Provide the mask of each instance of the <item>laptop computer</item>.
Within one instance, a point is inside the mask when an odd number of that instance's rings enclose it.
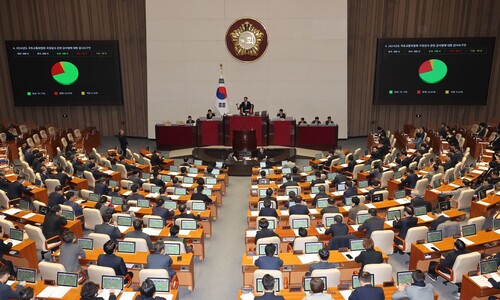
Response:
[[[32,284],[36,283],[36,276],[37,274],[36,269],[22,268],[17,268],[16,277],[17,280],[20,281],[25,281],[28,283],[32,283]]]
[[[150,200],[148,199],[138,199],[137,202],[137,207],[144,208],[149,208],[150,206]]]
[[[191,174],[198,174],[198,169],[193,167],[191,167],[188,169],[188,173]]]
[[[442,236],[442,231],[440,230],[434,230],[436,231],[431,231],[427,232],[427,242],[430,243],[438,242],[442,241],[443,237]]]
[[[74,211],[64,210],[63,209],[61,214],[66,220],[71,221],[73,221],[75,219],[75,215]]]
[[[314,194],[318,194],[319,192],[319,186],[314,186],[312,187],[311,188],[311,193]]]
[[[166,183],[171,181],[171,177],[168,175],[161,175],[161,181],[165,182]]]
[[[270,179],[268,178],[259,178],[258,181],[258,185],[269,185],[270,183]]]
[[[310,219],[308,218],[303,218],[299,219],[293,219],[292,222],[291,227],[292,225],[292,229],[298,229],[302,227],[304,228],[308,228],[309,227],[309,223]]]
[[[256,281],[255,288],[256,286],[255,290],[257,293],[261,293],[265,292],[265,290],[262,283],[262,278],[257,278]],[[274,278],[274,291],[277,293],[279,293],[280,289],[280,279],[278,278]]]
[[[182,182],[184,184],[192,184],[194,183],[194,179],[193,177],[185,176],[184,175]]]
[[[265,249],[268,244],[269,243],[261,243],[263,244],[259,244],[259,251],[258,255],[261,256],[266,256]],[[279,245],[275,243],[275,251],[274,255],[278,255],[279,247]]]
[[[165,241],[164,244],[165,254],[172,256],[177,256],[181,254],[181,251],[180,244],[176,243],[171,243],[167,241]]]
[[[206,210],[206,206],[205,202],[193,202],[192,205],[192,211],[204,211]]]
[[[177,203],[173,201],[165,201],[163,205],[164,208],[175,210],[177,209]]]
[[[223,166],[223,162],[216,162],[216,163],[215,167],[218,168],[222,168]]]
[[[356,218],[357,222],[357,224],[363,224],[364,222],[365,221],[370,218],[370,216],[367,212],[367,214],[359,214],[359,212]]]
[[[197,224],[196,220],[181,220],[181,224],[180,229],[183,230],[196,230],[197,228]]]
[[[210,178],[206,178],[206,184],[209,185],[215,185],[217,184],[217,180],[216,178],[208,177]]]
[[[348,206],[352,205],[352,197],[349,197],[345,199],[345,205]]]
[[[450,200],[446,200],[448,201],[443,201],[438,203],[440,210],[443,211],[450,210],[451,208],[451,204]]]
[[[221,171],[219,170],[221,169],[213,169],[211,173],[214,175],[219,175]]]
[[[394,194],[395,199],[402,199],[406,198],[406,191],[404,190],[397,190],[399,191],[395,191]]]
[[[151,189],[151,193],[159,194],[160,193],[160,189],[163,187],[157,186],[152,186]]]
[[[395,172],[394,173],[394,179],[398,179],[402,178],[402,172],[397,171]]]
[[[427,213],[427,209],[425,205],[423,206],[415,206],[414,209],[414,215],[417,216],[426,215]]]
[[[290,195],[288,194],[292,191],[297,195],[299,195],[299,189],[296,187],[287,187],[285,190],[285,195]]]
[[[305,254],[318,254],[319,251],[324,248],[324,246],[323,242],[306,242],[305,245]]]
[[[469,224],[471,225],[466,225],[462,226],[462,236],[465,237],[469,236],[476,235],[476,224]]]
[[[303,172],[311,172],[312,170],[312,166],[304,166],[303,168]]]
[[[352,288],[355,289],[361,286],[359,279],[359,275],[352,275]],[[374,274],[371,274],[371,285],[374,286],[375,284],[374,278]]]
[[[61,272],[57,272],[57,277],[56,282],[57,286],[77,287],[78,285],[78,274],[76,273]]]
[[[361,180],[363,181],[359,181],[358,184],[358,188],[364,188],[368,187],[369,183],[367,180]]]
[[[93,250],[93,239],[91,238],[78,238],[77,240],[77,244],[84,250]]]
[[[212,197],[212,189],[208,188],[206,188],[202,190],[202,194],[203,194],[210,197],[211,195]]]
[[[30,209],[30,203],[28,201],[24,200],[20,200],[19,203],[19,209],[23,210],[24,211],[29,211]]]
[[[316,178],[316,176],[314,175],[308,175],[307,177],[306,175],[306,180],[307,182],[311,182],[315,180]]]
[[[481,200],[485,198],[486,198],[486,190],[481,190],[477,192],[477,195],[480,200]]]
[[[89,193],[89,198],[88,200],[92,202],[98,202],[100,198],[100,195],[98,194],[93,193]]]
[[[369,172],[373,169],[372,168],[370,164],[368,164],[364,166],[363,169],[364,172]]]
[[[132,217],[124,216],[117,216],[117,225],[120,226],[131,227],[132,225]]]
[[[283,168],[282,170],[282,174],[290,174],[291,172],[291,168]]]
[[[187,189],[185,188],[180,187],[176,187],[174,190],[174,195],[178,195],[182,196],[187,195]]]
[[[266,168],[266,162],[265,161],[261,161],[259,164],[259,168],[260,168],[263,169],[261,168]]]
[[[317,208],[322,208],[327,207],[328,203],[328,198],[321,198],[317,200],[316,205]]]
[[[117,291],[118,290],[123,290],[124,284],[124,280],[123,276],[118,276],[102,275],[101,284],[101,288],[104,289],[108,289]]]
[[[123,198],[118,196],[112,196],[111,199],[111,203],[115,206],[119,206],[123,204]]]
[[[336,178],[337,174],[338,173],[328,173],[327,176],[328,180],[334,180]]]
[[[494,273],[496,272],[498,267],[496,259],[488,259],[490,260],[481,261],[480,264],[480,271],[481,275],[492,273]]]
[[[346,184],[344,183],[339,183],[336,188],[337,191],[345,191],[346,189]]]
[[[147,223],[148,228],[162,229],[164,228],[164,224],[163,219],[149,218],[148,221],[148,225]]]
[[[145,180],[149,180],[151,177],[151,173],[147,173],[145,172],[141,174],[141,179]]]
[[[196,159],[195,159],[193,163],[195,166],[201,166],[203,164],[202,160]]]
[[[391,221],[395,219],[395,218],[400,219],[401,219],[401,211],[399,210],[390,210],[389,212],[388,210],[386,217],[388,221]]]
[[[432,184],[433,184],[433,188],[435,189],[440,187],[441,185],[441,181],[439,180],[434,180]]]
[[[404,284],[411,285],[413,282],[412,276],[413,272],[412,270],[408,270],[410,271],[405,271],[397,272],[397,284]]]
[[[334,218],[335,217],[325,217],[325,225],[326,227],[330,227],[331,225],[335,223]]]
[[[112,188],[116,187],[117,185],[118,187],[118,181],[112,180],[109,181],[109,186]]]
[[[6,241],[5,239],[5,243],[11,242],[13,245],[14,246],[19,244],[23,242],[24,234],[23,230],[14,228],[10,228],[9,237]]]
[[[383,193],[379,193],[377,194],[373,194],[372,197],[372,201],[373,203],[378,202],[382,202],[384,197]]]
[[[170,291],[170,279],[168,278],[160,278],[151,277],[147,278],[150,279],[153,283],[155,287],[156,293],[169,293]]]
[[[312,278],[315,278],[310,276],[305,276],[303,279],[303,287],[305,292],[310,292],[311,290],[310,283]],[[325,276],[314,276],[321,279],[324,283],[324,287],[323,291],[326,291],[328,287],[327,284],[327,277]]]
[[[169,171],[174,172],[178,172],[179,171],[179,167],[177,166],[170,166]]]
[[[272,219],[267,219],[268,221],[268,229],[272,230],[276,229],[276,225],[274,220]]]
[[[123,253],[134,254],[136,251],[136,243],[132,241],[118,241],[117,244],[117,252],[119,253]]]
[[[350,241],[349,239],[350,251],[360,251],[365,250],[363,246],[363,239],[351,239]]]
[[[500,228],[500,219],[494,219],[493,222],[493,230],[499,230]]]

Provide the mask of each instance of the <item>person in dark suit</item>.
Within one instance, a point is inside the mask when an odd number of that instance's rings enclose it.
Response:
[[[153,247],[154,253],[149,254],[147,258],[147,262],[146,269],[166,269],[169,275],[169,278],[171,278],[177,273],[171,267],[173,261],[169,255],[165,253],[165,245],[163,241],[157,241]]]
[[[330,198],[329,198],[327,202],[327,206],[323,208],[320,212],[320,213],[322,216],[327,213],[339,213],[339,208],[336,206],[335,201],[334,199]]]
[[[321,179],[321,173],[320,171],[316,171],[315,173],[316,179],[315,179],[312,181],[310,186],[313,187],[317,184],[324,183],[325,183],[325,180]]]
[[[252,110],[253,104],[248,101],[248,97],[244,97],[244,101],[240,104],[238,108],[240,112],[240,115],[244,115],[253,114],[253,108]]]
[[[209,120],[214,118],[215,117],[215,113],[213,113],[211,109],[208,109],[206,116],[207,119]]]
[[[286,299],[282,296],[278,296],[274,294],[274,287],[275,281],[274,277],[269,274],[265,274],[262,278],[262,284],[265,291],[263,295],[261,296],[257,296],[253,299],[258,300],[284,300]]]
[[[371,283],[371,274],[368,272],[363,272],[359,274],[360,287],[356,288],[351,294],[347,300],[364,300],[368,299],[373,300],[384,300],[385,298],[384,290],[380,287],[374,287]]]
[[[160,156],[160,155],[159,151],[155,150],[152,152],[151,159],[151,165],[156,166],[160,166],[162,163],[163,162]]]
[[[346,198],[352,197],[353,196],[358,195],[358,191],[357,187],[353,186],[353,185],[352,181],[346,181],[345,183],[347,188],[344,192],[342,201],[344,205],[346,202]]]
[[[62,239],[64,243],[61,245],[60,250],[59,262],[65,267],[66,272],[77,272],[81,270],[81,266],[79,260],[86,257],[86,254],[80,246],[76,242],[76,237],[74,233],[70,231],[65,231],[62,235]]]
[[[143,239],[145,240],[149,250],[153,250],[153,244],[149,235],[143,232],[142,231],[143,226],[143,222],[141,219],[135,218],[132,223],[134,229],[135,230],[130,232],[125,235],[125,238],[138,238]]]
[[[175,216],[174,217],[173,219],[175,220],[179,218],[188,218],[198,220],[199,218],[199,216],[196,216],[190,213],[186,213],[187,207],[185,204],[181,204],[178,209],[179,209],[180,214]]]
[[[350,154],[346,157],[347,161],[347,171],[352,173],[357,163],[354,159],[354,156],[351,154]]]
[[[124,130],[122,129],[119,131],[118,138],[120,144],[120,148],[123,156],[124,155],[125,156],[126,155],[126,151],[128,143],[126,136],[125,138]]]
[[[96,225],[94,231],[95,233],[99,233],[106,234],[114,241],[119,238],[121,237],[121,233],[118,227],[113,226],[112,213],[109,211],[102,216],[103,220],[103,224]]]
[[[105,253],[99,255],[97,261],[97,265],[107,267],[113,268],[117,276],[124,276],[128,274],[130,278],[133,278],[133,273],[128,271],[124,261],[122,257],[116,256],[114,253],[117,247],[117,242],[114,240],[109,240],[104,244],[103,248]]]
[[[9,268],[10,272],[11,275],[15,275],[13,263],[9,260],[7,260],[3,257],[4,253],[6,253],[10,251],[13,245],[12,242],[5,243],[5,240],[1,239],[0,240],[0,262],[5,266]],[[3,226],[2,228],[0,225],[0,236],[4,236]]]
[[[325,231],[325,235],[331,234],[333,236],[331,237],[336,236],[347,235],[349,230],[349,229],[346,223],[344,225],[342,216],[338,215],[334,216],[334,223],[330,225],[330,227]]]
[[[18,175],[17,179],[8,185],[7,190],[7,197],[11,200],[18,198],[23,198],[23,192],[28,192],[28,189],[23,186],[23,184],[25,181],[25,177],[22,175]]]
[[[152,215],[161,216],[164,221],[164,226],[166,223],[166,219],[172,217],[176,214],[173,210],[163,207],[165,200],[161,197],[156,200],[156,204],[157,205],[152,208]],[[164,193],[165,188],[161,188],[160,190],[160,194],[163,189]]]
[[[173,225],[172,227],[171,225],[169,232],[169,236],[167,237],[162,238],[163,241],[173,241],[182,242],[185,248],[186,252],[192,251],[193,247],[192,245],[188,246],[185,239],[178,236],[180,229],[181,228],[177,225]]]
[[[134,299],[139,300],[167,300],[163,297],[159,296],[154,296],[156,292],[156,288],[154,283],[151,279],[147,278],[147,279],[143,281],[139,290],[141,294]]]
[[[319,193],[315,195],[315,196],[312,203],[312,207],[315,207],[318,199],[325,199],[325,198],[329,200],[331,199],[331,197],[330,195],[326,193],[326,190],[324,185],[322,185],[318,187],[319,191]]]
[[[335,263],[329,263],[328,261],[330,254],[329,250],[327,249],[320,249],[318,253],[321,260],[319,263],[313,264],[310,265],[309,270],[311,272],[317,269],[328,269],[339,268],[339,265]]]
[[[138,194],[138,189],[139,189],[138,185],[134,184],[132,184],[130,188],[130,191],[132,191],[132,195],[131,193],[127,198],[127,201],[132,200],[144,199],[144,196],[139,193]]]
[[[374,208],[370,208],[368,211],[371,216],[369,219],[365,220],[363,224],[358,227],[358,231],[362,233],[365,229],[366,231],[366,237],[370,237],[372,232],[378,230],[383,230],[384,228],[384,219],[379,218],[377,215],[377,210]]]
[[[21,291],[26,284],[26,282],[24,281],[19,282],[15,290],[12,290],[11,286],[6,284],[9,278],[10,274],[10,270],[9,268],[5,266],[1,266],[0,269],[0,291],[1,299],[5,299],[16,298],[18,297]]]
[[[409,229],[417,226],[418,219],[414,216],[414,211],[412,207],[406,207],[404,208],[405,218],[398,219],[395,216],[395,218],[393,222],[393,227],[400,230],[399,231],[398,236],[400,239],[394,239],[395,243],[398,244],[402,244],[401,239],[404,240],[406,236]]]
[[[278,218],[278,215],[275,209],[270,206],[272,205],[271,201],[267,200],[264,200],[264,207],[260,209],[259,214],[259,216],[273,217]]]
[[[278,205],[277,198],[275,197],[273,197],[274,191],[272,188],[267,188],[266,191],[266,197],[258,199],[260,200],[259,201],[271,200],[269,201],[275,202],[275,206],[277,209]]]
[[[300,120],[297,125],[299,126],[303,125],[301,126],[307,125],[307,120],[306,122],[304,117],[301,117]]]
[[[365,265],[370,264],[374,264],[383,263],[383,257],[382,252],[374,250],[374,243],[372,239],[370,238],[364,238],[362,243],[365,250],[360,253],[356,258],[355,256],[355,261],[362,264],[360,271],[361,272],[362,272]]]
[[[269,229],[268,230],[269,223],[267,219],[265,218],[261,218],[259,221],[259,226],[260,230],[258,230],[254,239],[254,243],[257,244],[257,241],[261,238],[263,238],[275,236],[279,237],[273,230]]]
[[[51,207],[56,206],[54,205],[59,205],[63,204],[66,200],[66,199],[63,194],[62,186],[61,185],[57,185],[54,190],[55,191],[51,193],[48,198],[48,206]]]
[[[202,185],[198,185],[196,188],[196,193],[193,193],[191,196],[191,200],[201,200],[206,203],[211,203],[213,202],[211,198],[203,193],[204,186]]]
[[[159,173],[156,170],[152,172],[153,178],[149,180],[150,183],[160,187],[164,187],[165,186],[165,182],[161,180],[161,177]]]
[[[396,172],[399,171],[400,168],[404,166],[401,164],[401,160],[398,156],[394,161],[396,165],[393,168],[392,166],[392,171]]]
[[[195,120],[192,119],[192,116],[188,116],[188,119],[186,120],[186,124],[189,125],[195,124]]]
[[[58,167],[57,169],[57,173],[50,176],[54,179],[57,179],[63,187],[68,185],[71,180],[71,176],[70,178],[64,171],[62,167]]]
[[[105,177],[104,179],[102,176],[99,180],[98,179],[95,185],[94,192],[94,193],[100,195],[109,195],[107,194],[111,191],[109,187],[107,186]]]
[[[284,109],[279,109],[279,111],[277,115],[275,115],[281,119],[286,119],[286,115],[283,110]]]
[[[5,192],[7,192],[10,182],[5,178],[5,174],[2,170],[0,173],[0,189],[4,191]]]
[[[101,297],[97,297],[99,290],[99,285],[91,281],[86,281],[83,285],[80,292],[80,296],[81,296],[80,300],[103,300],[105,299]],[[117,298],[113,291],[112,292],[111,290],[110,295],[108,300],[116,300]]]
[[[411,168],[408,170],[408,174],[406,178],[401,181],[401,182],[404,186],[412,189],[415,188],[416,184],[418,180],[418,176],[419,175],[415,174],[415,169]]]
[[[380,186],[380,182],[377,180],[373,179],[372,181],[371,179],[371,186],[373,187],[368,193],[366,196],[366,199],[370,201],[372,201],[372,198],[375,192],[382,191],[386,190]]]
[[[410,163],[412,162],[412,157],[407,155],[407,152],[406,151],[402,151],[401,154],[403,158],[401,161],[401,165],[404,166],[406,166],[408,168]]]
[[[293,186],[298,186],[298,184],[297,182],[292,180],[292,175],[290,174],[286,174],[285,176],[286,182],[281,185],[280,188],[281,189],[286,189],[286,187]]]
[[[313,125],[321,125],[321,122],[318,116],[317,115],[311,123]]]
[[[283,266],[283,262],[279,257],[275,257],[274,254],[276,250],[276,245],[272,243],[265,245],[265,256],[260,256],[255,262],[255,267],[256,265],[259,269],[274,270],[279,270]]]
[[[302,197],[299,195],[297,195],[296,197],[295,195],[294,202],[296,204],[289,208],[289,215],[295,215],[293,214],[303,215],[307,215],[309,214],[309,210],[307,206],[308,205],[302,204]]]
[[[441,123],[440,127],[438,131],[438,132],[441,137],[441,138],[445,139],[448,134],[448,132],[447,127],[445,123]]]
[[[349,219],[355,221],[358,213],[361,210],[368,210],[368,207],[363,204],[360,205],[360,201],[359,197],[352,197],[352,206],[348,213],[348,215]]]
[[[139,176],[139,171],[137,170],[133,170],[131,176],[129,176],[128,180],[132,181],[133,183],[139,187],[141,187],[143,183],[143,182]]]
[[[70,191],[65,194],[66,200],[61,204],[66,205],[72,207],[76,217],[84,215],[83,214],[83,208],[75,202],[77,198],[77,194],[75,194],[75,192]],[[82,220],[81,219],[82,223],[84,222],[83,218]]]
[[[62,212],[60,205],[56,205],[50,208],[50,213],[45,216],[44,221],[42,227],[42,231],[46,239],[48,239],[61,234],[63,226],[67,224],[67,220],[61,216]]]
[[[490,142],[489,147],[493,149],[494,151],[498,151],[500,148],[500,134],[498,133],[491,133],[495,135],[495,138]]]
[[[428,202],[430,201],[425,201],[423,196],[419,195],[418,195],[416,191],[413,191],[411,192],[413,197],[411,200],[410,206],[413,208],[420,206],[424,206],[425,204],[427,212],[432,212],[432,203]]]
[[[487,124],[483,122],[482,121],[479,125],[476,133],[477,137],[483,139],[486,133],[487,125]]]
[[[74,156],[71,156],[70,161],[73,167],[75,173],[75,175],[77,171],[84,173],[83,172],[85,169],[84,165],[79,161],[76,155],[72,155]]]
[[[449,169],[454,167],[456,163],[455,164],[452,160],[452,155],[449,151],[448,153],[446,153],[445,159],[446,161],[443,166],[445,171]]]
[[[448,253],[444,258],[440,259],[439,263],[439,267],[438,267],[441,272],[448,273],[447,267],[451,270],[458,256],[469,253],[469,251],[465,250],[466,246],[464,242],[460,239],[456,239],[454,243],[454,250]],[[429,266],[428,273],[429,278],[435,282],[438,276],[435,270],[438,263],[434,261],[432,261]]]
[[[99,166],[94,163],[93,162],[90,166],[90,171],[92,174],[95,180],[98,180],[103,177],[107,177],[109,176],[105,173],[99,171]]]

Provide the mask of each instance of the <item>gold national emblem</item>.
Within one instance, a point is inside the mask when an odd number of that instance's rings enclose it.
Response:
[[[245,62],[251,62],[259,59],[266,51],[268,44],[268,38],[266,30],[260,22],[251,18],[243,18],[235,21],[228,29],[226,33],[226,46],[231,55],[238,60]]]

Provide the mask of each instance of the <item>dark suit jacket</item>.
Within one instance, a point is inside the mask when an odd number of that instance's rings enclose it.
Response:
[[[453,250],[446,255],[445,258],[440,260],[440,269],[441,269],[446,272],[449,272],[443,267],[450,268],[450,270],[453,266],[458,256],[469,253],[470,252],[466,250],[462,251],[459,251]]]
[[[369,192],[366,197],[366,199],[370,200],[371,202],[372,198],[372,197],[374,193],[380,191],[384,191],[385,189],[380,187],[376,187],[369,191]]]
[[[325,231],[325,235],[331,234],[332,236],[336,236],[347,235],[349,230],[349,229],[347,225],[343,223],[339,224],[334,224],[330,225],[330,228]]]
[[[10,200],[17,198],[21,198],[23,195],[23,191],[27,191],[27,189],[18,181],[16,180],[9,184],[9,185],[7,189],[7,195]]]
[[[436,230],[438,226],[439,225],[449,220],[450,219],[446,217],[442,215],[431,222],[431,230]]]
[[[272,256],[260,256],[255,262],[255,266],[256,266],[261,269],[272,270],[279,270],[283,266],[283,262],[280,258]]]
[[[109,267],[114,269],[117,276],[123,276],[127,274],[127,268],[124,262],[123,258],[119,257],[114,254],[109,255],[104,253],[104,254],[99,255],[97,262],[97,265],[100,266]]]
[[[170,278],[174,276],[176,272],[171,268],[171,266],[173,262],[170,256],[166,254],[163,254],[165,255],[153,253],[155,254],[149,254],[147,258],[147,262],[146,269],[163,269],[167,270]]]
[[[118,228],[107,223],[103,223],[105,224],[100,224],[95,226],[94,232],[96,233],[100,233],[109,235],[112,240],[116,240],[116,239],[121,237],[121,233],[119,229]]]
[[[326,193],[321,193],[321,192],[317,194],[316,195],[313,200],[312,205],[312,207],[315,207],[317,203],[317,200],[320,199],[325,199],[323,198],[331,199],[331,196]]]
[[[261,296],[257,296],[253,299],[258,300],[284,300],[286,299],[282,296],[278,296],[271,292],[266,292]]]
[[[418,182],[418,177],[417,175],[413,173],[414,174],[409,174],[406,178],[401,181],[405,187],[412,188],[412,189],[415,188],[416,184],[417,180]]]
[[[20,295],[19,294],[23,288],[21,285],[17,285],[15,290],[12,290],[10,286],[6,284],[0,282],[0,294],[1,299],[8,299],[13,298],[18,299],[16,298]]]
[[[151,164],[155,166],[160,165],[162,163],[162,159],[155,153],[153,155],[152,153],[151,160]]]
[[[287,182],[282,184],[280,187],[280,189],[286,189],[286,187],[293,186],[298,186],[298,183],[292,180],[288,181]]]
[[[335,206],[327,206],[322,209],[320,213],[322,214],[320,215],[323,215],[327,213],[339,213],[339,208]]]
[[[423,200],[425,199],[421,196],[420,196],[413,198],[411,201],[411,206],[412,208],[416,206],[421,206],[425,205],[426,207],[427,212],[432,212],[432,205],[430,202]]]
[[[384,290],[380,287],[375,287],[370,284],[371,285],[364,285],[366,286],[356,288],[349,297],[348,300],[384,300],[385,298]]]
[[[140,195],[142,194],[137,193],[133,193],[131,194],[127,197],[127,201],[130,200],[146,199],[143,197],[145,196]]]
[[[381,252],[377,251],[372,248],[373,249],[366,250],[361,252],[360,255],[355,258],[355,261],[362,264],[360,272],[361,271],[362,271],[364,266],[367,264],[372,264],[383,263],[383,257]]]
[[[67,200],[62,204],[72,207],[75,214],[75,216],[79,216],[83,215],[83,208],[81,206],[74,202]]]
[[[312,181],[310,186],[312,187],[316,185],[317,184],[325,183],[325,180],[321,179],[316,179]]]
[[[406,166],[408,168],[410,163],[411,163],[412,160],[411,157],[406,157],[402,160],[401,164],[402,166]]]
[[[347,181],[347,177],[345,175],[341,174],[337,174],[337,175],[332,182],[335,185],[339,184],[343,182],[346,182]]]
[[[212,199],[208,196],[202,193],[193,193],[191,196],[191,200],[201,200],[205,202],[206,203],[212,203]]]
[[[270,207],[268,209],[267,207],[263,207],[259,212],[259,216],[265,216],[274,217],[278,218],[278,214],[277,214],[276,210]]]
[[[140,238],[145,240],[147,244],[149,250],[153,249],[153,244],[149,235],[145,233],[140,230],[135,230],[130,232],[125,235],[125,238],[129,237],[132,238]]]
[[[317,269],[328,269],[339,268],[339,265],[335,263],[331,263],[323,261],[318,262],[320,263],[311,264],[309,270],[311,272]]]
[[[161,217],[165,220],[170,217],[174,216],[175,212],[174,211],[170,211],[167,209],[163,207],[153,207],[152,210],[152,215],[160,216]]]
[[[142,295],[138,295],[135,299],[136,300],[166,300],[166,298],[158,296],[152,297],[147,297]]]
[[[383,230],[384,228],[384,220],[378,217],[372,217],[368,219],[363,223],[363,224],[359,226],[358,231],[364,231],[366,228],[366,237],[370,237],[372,232],[376,230]]]
[[[10,184],[6,179],[1,179],[0,182],[0,189],[4,191],[5,192],[7,192],[8,188]]]
[[[347,171],[352,172],[353,172],[353,170],[355,166],[358,163],[354,160],[350,161],[349,161],[347,169]]]
[[[127,179],[131,181],[136,185],[140,187],[141,185],[142,187],[143,182],[138,176],[131,176]]]
[[[63,195],[58,193],[59,192],[53,192],[49,195],[48,200],[48,206],[51,207],[56,206],[54,205],[59,205],[63,204],[66,200],[66,199]]]
[[[57,173],[52,175],[51,177],[54,179],[60,180],[59,181],[62,186],[66,186],[67,184],[71,179],[67,174],[60,172],[62,173]]]
[[[190,213],[189,214],[185,212],[184,212],[182,213],[181,213],[173,218],[175,220],[179,218],[186,218],[197,219],[195,220],[199,219],[198,217]]]
[[[289,215],[297,214],[302,215],[308,215],[309,213],[309,211],[306,205],[298,205],[296,204],[289,208]]]
[[[266,228],[267,229],[262,229],[257,231],[254,241],[256,245],[257,243],[257,242],[260,238],[264,238],[268,237],[277,236],[279,237],[274,231]]]
[[[157,185],[155,186],[159,186],[161,187],[165,186],[165,184],[162,180],[157,178],[152,178],[154,179],[150,179],[150,183]]]
[[[95,185],[94,192],[95,194],[102,195],[109,195],[107,194],[111,191],[109,187],[105,184],[98,182]]]
[[[45,215],[44,222],[42,226],[42,231],[46,239],[48,239],[55,236],[60,235],[62,230],[62,227],[67,224],[67,220],[63,217],[61,216],[57,216],[52,213],[48,213],[50,214]]]
[[[415,227],[417,226],[418,218],[414,217],[405,217],[407,218],[402,218],[397,221],[393,220],[393,227],[399,229],[399,231],[398,236],[403,239],[405,239],[407,232],[410,228]]]
[[[343,204],[345,204],[345,199],[353,196],[358,195],[358,191],[356,187],[351,187],[344,191],[343,198]]]

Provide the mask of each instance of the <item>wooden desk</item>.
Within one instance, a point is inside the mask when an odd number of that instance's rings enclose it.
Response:
[[[70,185],[71,185],[73,189],[80,190],[85,189],[89,189],[88,182],[87,180],[83,178],[73,177],[71,181],[70,180]]]
[[[470,214],[470,218],[472,218],[480,216],[487,216],[489,211],[496,208],[499,205],[500,201],[500,196],[497,195],[493,193],[494,194],[490,194],[484,199],[482,199],[481,203],[474,201],[471,203]],[[489,205],[484,205],[484,203],[486,203]]]
[[[224,135],[224,145],[228,146],[232,146],[233,136],[233,131],[244,130],[255,130],[256,136],[256,140],[257,146],[267,146],[268,122],[268,116],[252,116],[226,115],[223,117]]]
[[[460,296],[460,300],[483,299],[487,300],[487,297],[496,295],[497,297],[500,293],[500,290],[492,288],[478,286],[468,275],[463,275],[462,280],[462,284]]]
[[[141,155],[142,156],[151,159],[152,155],[152,153],[146,149],[140,149],[139,152]],[[161,165],[168,167],[173,166],[174,164],[174,160],[170,159],[163,159]]]
[[[338,132],[338,126],[326,126],[322,125],[316,126],[313,125],[309,126],[296,126],[296,147],[304,148],[309,149],[328,150],[333,149],[337,146]]]
[[[6,216],[6,219],[14,222],[23,228],[25,224],[29,224],[37,226],[41,226],[43,224],[45,215],[37,214],[28,218],[24,218],[22,217],[32,212],[30,211],[21,211],[16,214],[12,215],[7,214],[3,213],[8,209],[5,209],[0,211],[0,212]],[[68,221],[66,225],[63,228],[68,230],[74,233],[78,237],[83,237],[82,222],[77,219],[73,221]]]
[[[196,131],[196,127],[189,125],[176,125],[168,126],[161,124],[157,124],[155,127],[156,145],[158,150],[167,150],[197,147]]]
[[[456,239],[449,237],[440,242],[432,243],[441,251],[431,251],[421,244],[412,243],[411,247],[411,251],[409,265],[410,270],[418,269],[423,270],[427,270],[430,262],[433,261],[440,261],[441,253],[453,250],[453,244]],[[474,245],[467,246],[467,250],[473,252],[475,251],[483,253],[494,253],[500,251],[500,245],[496,244],[496,246],[488,247],[484,244],[500,241],[500,234],[498,234],[493,231],[488,232],[484,231],[478,231],[476,235],[467,237],[467,239],[475,243]]]
[[[269,132],[268,139],[269,145],[277,145],[291,147],[295,146],[295,129],[296,127],[295,120],[288,120],[279,119],[275,120],[269,120]]]
[[[31,240],[26,239],[21,243],[17,245],[12,247],[11,251],[16,251],[16,254],[10,254],[10,252],[6,252],[3,257],[8,260],[12,261],[13,265],[17,267],[23,267],[27,268],[38,269],[38,260],[36,246],[35,242]]]

